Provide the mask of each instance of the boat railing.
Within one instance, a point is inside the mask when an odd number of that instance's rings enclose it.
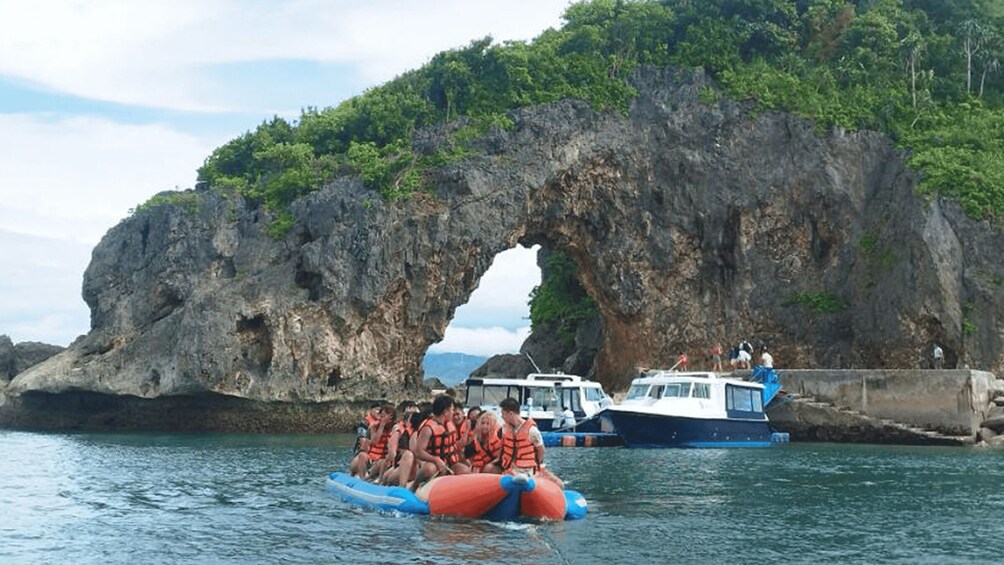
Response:
[[[779,376],[773,368],[758,365],[753,368],[749,381],[761,383],[763,387],[762,395],[763,405],[767,406],[772,399],[777,395],[781,388]]]

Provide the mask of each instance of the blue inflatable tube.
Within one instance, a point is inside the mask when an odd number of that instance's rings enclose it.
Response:
[[[429,514],[429,505],[419,499],[408,488],[376,485],[342,472],[335,472],[330,474],[327,483],[328,489],[334,491],[346,502],[376,508],[383,511],[398,511],[413,514]]]
[[[549,480],[539,484],[534,478],[524,475],[458,475],[439,478],[429,493],[429,502],[423,501],[406,488],[376,485],[342,472],[333,472],[327,478],[327,487],[344,501],[385,511],[394,511],[412,514],[429,514],[501,521],[511,521],[523,518],[552,520],[557,519],[575,520],[584,518],[587,512],[587,501],[580,493],[570,490],[562,490]]]

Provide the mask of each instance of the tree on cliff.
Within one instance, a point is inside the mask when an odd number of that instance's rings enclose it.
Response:
[[[1002,51],[994,29],[1004,29],[1004,8],[987,0],[936,1],[932,0],[635,0],[594,0],[570,5],[561,29],[548,29],[532,42],[493,43],[490,37],[478,39],[464,47],[435,55],[428,64],[331,108],[304,110],[295,124],[276,118],[216,149],[199,170],[199,180],[213,186],[235,190],[277,212],[286,210],[290,201],[339,174],[356,174],[389,199],[423,190],[426,172],[469,155],[468,142],[491,128],[511,126],[504,113],[515,108],[572,97],[588,101],[595,109],[625,111],[635,93],[629,78],[638,65],[702,67],[715,78],[726,96],[755,100],[762,110],[788,111],[813,118],[823,126],[882,129],[911,151],[911,165],[925,172],[920,189],[956,197],[973,217],[1000,218],[1004,213],[1004,135],[1000,135],[1004,82],[998,71]],[[415,129],[459,119],[464,123],[437,154],[417,154],[411,142]]]

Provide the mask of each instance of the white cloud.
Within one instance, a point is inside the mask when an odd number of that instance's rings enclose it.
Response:
[[[530,326],[522,327],[514,331],[499,327],[475,328],[458,327],[451,325],[447,329],[443,340],[429,348],[428,353],[463,353],[473,355],[487,356],[504,353],[518,353],[520,348],[530,333]]]
[[[215,145],[162,125],[125,125],[98,118],[86,117],[51,119],[44,116],[24,114],[0,114],[0,192],[0,230],[77,242],[96,243],[105,232],[127,214],[129,210],[159,191],[193,186],[197,168]]]
[[[0,53],[15,55],[0,57],[0,72],[61,92],[94,99],[139,105],[194,110],[216,110],[233,107],[226,88],[205,71],[213,65],[254,61],[300,60],[353,65],[366,80],[376,84],[426,62],[435,52],[460,46],[488,34],[498,39],[531,39],[546,28],[557,26],[569,0],[444,0],[433,2],[390,0],[375,2],[312,0],[253,3],[235,0],[171,0],[131,2],[116,0],[0,0]],[[318,103],[307,99],[299,105]]]
[[[127,215],[128,211],[160,191],[193,185],[196,169],[214,144],[160,125],[125,125],[94,117],[55,118],[28,114],[0,114],[0,231],[0,333],[9,334],[14,341],[37,341],[65,345],[89,329],[89,313],[81,298],[82,277],[93,247],[106,231]]]
[[[479,286],[473,294],[467,305],[498,307],[517,306],[525,309],[529,293],[536,286],[540,284],[541,273],[536,264],[536,256],[539,246],[529,248],[519,246],[498,254],[494,259],[492,265],[479,282]]]
[[[335,105],[348,87],[361,89],[423,64],[438,51],[461,46],[489,34],[497,40],[531,39],[548,27],[557,26],[569,0],[442,0],[437,2],[328,0],[250,1],[238,0],[34,0],[0,0],[0,77],[16,91],[47,90],[46,105],[60,114],[0,114],[0,330],[16,341],[34,340],[65,344],[88,328],[87,311],[80,297],[80,283],[94,243],[133,208],[159,191],[192,186],[198,166],[212,150],[239,133],[233,130],[213,139],[187,131],[183,115],[158,111],[164,123],[122,124],[114,118],[136,106],[200,111],[239,110],[264,115],[310,105]],[[523,340],[529,290],[540,281],[531,250],[517,249],[498,256],[468,305],[461,308],[441,347],[474,347],[491,343],[490,353],[517,349]],[[106,116],[72,115],[72,107],[59,105],[74,97],[119,103],[126,106],[89,105]],[[302,62],[321,64],[323,72],[337,75],[326,81],[311,76],[313,67]],[[266,67],[290,78],[276,87],[272,75],[254,74]],[[332,99],[316,99],[330,83]],[[468,330],[471,325],[500,326],[489,330]],[[218,114],[205,114],[204,127]]]
[[[0,247],[3,251],[3,259],[0,263],[0,334],[8,334],[15,343],[22,341],[39,341],[65,346],[76,337],[89,330],[89,313],[81,297],[82,274],[89,260],[91,247],[84,244],[13,233],[0,229]]]

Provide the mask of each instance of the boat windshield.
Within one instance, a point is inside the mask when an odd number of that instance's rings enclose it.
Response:
[[[645,397],[648,390],[649,386],[648,384],[637,384],[632,386],[631,386],[624,400],[640,399]]]
[[[604,399],[604,394],[602,388],[585,388],[584,390],[585,396],[586,401],[600,401]]]

